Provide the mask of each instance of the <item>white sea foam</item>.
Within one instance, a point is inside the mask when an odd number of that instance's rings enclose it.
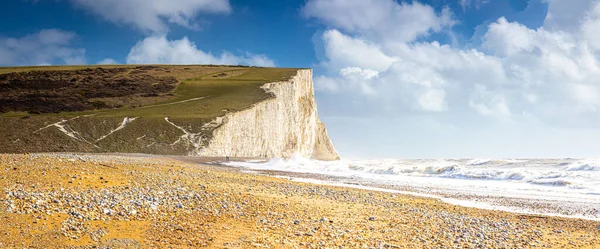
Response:
[[[441,159],[407,160],[386,159],[378,160],[347,160],[328,162],[315,161],[297,157],[290,160],[276,159],[261,163],[251,162],[230,162],[226,165],[246,168],[252,170],[272,170],[302,173],[314,173],[362,180],[394,187],[400,187],[427,194],[434,194],[442,199],[447,197],[447,201],[457,204],[469,202],[471,206],[475,205],[468,200],[453,197],[466,196],[479,196],[481,200],[490,197],[534,200],[555,205],[574,205],[589,206],[591,210],[600,210],[600,160],[590,159],[505,159],[501,160],[483,159]],[[572,216],[591,216],[587,218],[600,218],[600,214],[581,214],[575,209]],[[498,205],[477,200],[478,206]],[[518,209],[526,213],[539,213],[534,210]],[[510,211],[509,208],[495,207],[500,210]]]
[[[581,160],[571,163],[567,164],[566,170],[571,171],[600,171],[600,160],[592,159],[584,159],[586,160]]]

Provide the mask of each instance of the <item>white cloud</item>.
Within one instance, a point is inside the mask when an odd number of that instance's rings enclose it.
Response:
[[[340,90],[340,84],[342,84],[338,82],[336,78],[324,76],[323,75],[319,75],[314,77],[314,84],[316,89],[331,92],[336,92]]]
[[[447,108],[447,104],[445,100],[445,96],[446,94],[444,90],[432,88],[429,88],[424,90],[417,95],[417,100],[418,106],[424,110],[430,111],[437,112],[445,111]]]
[[[325,63],[327,63],[329,67],[337,68],[342,67],[359,67],[382,71],[386,70],[397,59],[384,54],[379,46],[375,44],[371,44],[364,40],[350,37],[341,33],[337,30],[329,30],[323,34],[323,39],[326,46],[325,50],[326,56],[331,59]]]
[[[531,52],[534,48],[534,40],[536,31],[530,29],[525,26],[518,23],[510,23],[503,17],[490,25],[487,33],[485,34],[484,39],[488,48],[494,51],[498,56],[513,56],[522,52]]]
[[[589,10],[587,16],[584,16],[583,23],[581,26],[582,31],[585,38],[592,47],[596,50],[600,50],[600,32],[598,32],[600,29],[600,4],[598,4],[592,8],[594,9]]]
[[[99,65],[115,65],[120,64],[119,62],[111,58],[106,58],[102,60],[97,63]]]
[[[490,91],[483,85],[475,85],[475,91],[470,100],[469,105],[473,108],[480,114],[486,116],[491,116],[499,118],[503,118],[510,117],[511,113],[505,99],[502,95]]]
[[[446,8],[440,13],[436,13],[432,7],[415,1],[411,4],[405,3],[399,3],[394,0],[309,0],[303,8],[302,12],[304,16],[317,19],[330,26],[340,29],[347,32],[358,33],[362,35],[378,39],[382,39],[392,42],[412,41],[420,36],[425,36],[432,32],[439,31],[445,27],[452,26],[455,22],[452,18],[451,12]]]
[[[544,28],[548,30],[557,31],[564,31],[569,32],[579,28],[587,14],[587,11],[593,8],[597,3],[597,0],[579,0],[575,1],[571,0],[545,0],[548,4],[548,12],[544,22]]]
[[[321,63],[327,71],[316,83],[326,85],[316,88],[321,91],[333,90],[337,93],[346,95],[359,94],[366,96],[378,96],[371,101],[379,103],[374,108],[393,105],[396,110],[414,110],[426,112],[472,113],[478,115],[503,119],[537,118],[550,122],[569,123],[579,126],[582,119],[600,121],[600,58],[598,53],[600,49],[600,5],[597,0],[590,10],[579,13],[578,18],[563,20],[562,16],[550,11],[551,18],[547,18],[548,25],[535,29],[531,29],[519,23],[508,21],[503,17],[490,24],[480,48],[463,49],[441,44],[437,41],[425,42],[406,39],[402,42],[388,43],[397,36],[391,31],[387,37],[370,36],[371,31],[380,32],[376,24],[394,21],[394,16],[381,14],[361,26],[354,22],[359,15],[371,16],[362,12],[364,7],[361,3],[326,0],[310,0],[304,9],[333,28],[323,34],[324,59]],[[351,66],[355,71],[372,70],[378,77],[370,78],[349,78],[341,72]],[[320,16],[315,10],[327,9],[332,13],[339,13],[330,17]],[[553,4],[565,5],[563,1],[551,0],[549,9],[554,10]],[[431,7],[415,3],[417,9],[427,9]],[[561,28],[569,25],[577,25],[568,31]],[[397,5],[403,8],[414,8],[405,3]],[[386,9],[394,7],[392,3],[381,1],[388,4]],[[426,33],[437,29],[431,27]],[[437,15],[433,11],[429,15]]]
[[[325,45],[325,54],[326,60],[322,63],[332,75],[319,77],[316,83],[317,89],[351,93],[361,93],[376,97],[379,101],[395,103],[396,107],[404,106],[410,109],[437,112],[446,111],[449,107],[447,91],[454,91],[457,85],[474,86],[482,81],[493,84],[501,85],[506,76],[500,59],[489,56],[475,50],[458,51],[436,42],[408,43],[397,44],[383,49],[374,42],[348,36],[336,30],[331,30],[324,33],[323,38]],[[452,93],[464,102],[463,105],[468,105],[469,91]]]
[[[128,64],[204,64],[237,65],[245,65],[271,67],[275,66],[275,63],[265,55],[260,55],[248,53],[241,55],[235,55],[228,52],[224,52],[220,55],[216,56],[209,52],[205,52],[197,48],[197,46],[186,37],[179,40],[169,40],[164,36],[151,36],[139,42],[131,48],[130,52],[126,60]]]
[[[70,0],[77,6],[87,10],[111,22],[133,26],[141,30],[162,33],[168,31],[168,24],[174,24],[193,29],[199,28],[195,20],[199,13],[228,13],[232,10],[228,0],[123,0]]]
[[[0,38],[0,65],[40,65],[63,64],[85,64],[85,49],[77,48],[72,47],[72,41],[77,37],[74,33],[53,29],[39,31],[39,33],[31,34],[18,38]]]

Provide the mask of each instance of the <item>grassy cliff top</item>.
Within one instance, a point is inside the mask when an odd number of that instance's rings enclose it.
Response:
[[[0,116],[7,117],[46,116],[58,116],[65,117],[87,115],[94,115],[100,117],[166,117],[197,118],[209,120],[227,113],[242,110],[270,97],[260,86],[269,82],[284,81],[295,75],[298,69],[286,68],[263,68],[208,65],[204,66],[146,65],[108,65],[104,66],[17,67],[0,67]]]

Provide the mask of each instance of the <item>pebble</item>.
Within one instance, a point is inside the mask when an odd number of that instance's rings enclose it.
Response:
[[[128,170],[124,174],[133,175],[136,180],[128,186],[106,185],[96,188],[86,188],[75,184],[63,185],[69,180],[78,182],[88,180],[98,183],[97,177],[111,179],[111,183],[119,181],[118,177],[104,171],[93,172],[83,168],[77,170],[78,174],[63,174],[63,184],[47,188],[26,184],[6,184],[0,206],[7,208],[7,213],[42,215],[37,224],[44,223],[48,213],[59,214],[67,217],[60,225],[59,239],[89,237],[100,244],[111,231],[89,227],[89,221],[98,220],[106,222],[138,220],[155,222],[147,246],[161,248],[214,246],[221,233],[234,233],[235,225],[220,222],[236,219],[258,227],[256,235],[234,241],[219,241],[220,245],[242,248],[250,247],[254,244],[274,248],[283,247],[342,248],[397,248],[391,244],[402,244],[425,248],[496,248],[561,247],[549,242],[546,236],[564,237],[563,233],[570,234],[573,229],[566,226],[556,226],[559,230],[538,226],[544,223],[534,219],[512,219],[513,215],[508,214],[479,215],[484,211],[461,208],[456,211],[446,204],[426,205],[433,202],[412,203],[401,195],[397,196],[375,192],[277,181],[256,181],[254,176],[241,179],[221,175],[217,177],[208,174],[221,174],[219,170],[208,172],[201,171],[173,170],[169,174],[146,172],[142,174],[134,170]],[[105,163],[106,158],[101,156],[84,156],[87,163]],[[121,163],[131,163],[130,159],[110,158],[110,165],[116,165],[122,170]],[[268,202],[261,196],[278,195],[291,200]],[[330,203],[340,206],[307,206],[306,199],[317,202]],[[577,247],[590,239],[574,238]],[[241,190],[231,188],[230,183],[236,186],[242,186]],[[600,229],[596,222],[589,230]],[[57,157],[70,158],[67,153]],[[371,210],[364,217],[363,210]],[[29,165],[21,168],[30,170]],[[497,217],[510,217],[503,220]]]

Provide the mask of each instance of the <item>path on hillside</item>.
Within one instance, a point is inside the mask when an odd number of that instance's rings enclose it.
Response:
[[[210,97],[211,96],[207,96],[205,97],[200,97],[188,99],[180,101],[170,103],[160,104],[151,105],[139,107],[138,109],[143,109],[147,108],[156,107],[166,106],[178,104],[182,103],[189,102],[206,98]]]

